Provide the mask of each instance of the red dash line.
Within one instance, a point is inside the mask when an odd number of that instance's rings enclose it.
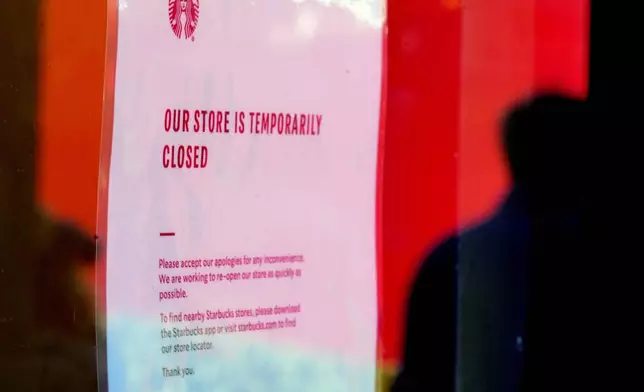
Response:
[[[161,232],[160,235],[162,237],[170,237],[175,236],[175,233],[173,232]]]

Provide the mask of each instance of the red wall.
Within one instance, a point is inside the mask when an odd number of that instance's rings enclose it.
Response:
[[[387,107],[384,156],[382,235],[382,283],[383,293],[381,317],[381,331],[383,354],[386,359],[397,358],[400,344],[400,332],[407,286],[418,259],[426,248],[456,226],[456,184],[457,162],[454,155],[458,146],[457,132],[459,123],[460,55],[461,25],[459,8],[452,3],[433,1],[414,0],[390,2],[388,10],[388,35]]]
[[[385,360],[399,359],[403,335],[406,296],[418,262],[425,251],[460,226],[475,222],[492,210],[507,188],[508,182],[498,138],[498,122],[501,114],[514,100],[544,89],[566,90],[582,96],[586,93],[587,67],[588,0],[409,0],[389,3],[389,56],[387,116],[384,167],[382,265],[383,308],[381,314],[381,335]]]
[[[43,1],[44,20],[42,33],[39,129],[38,135],[39,149],[38,163],[39,175],[38,186],[39,198],[52,210],[61,215],[75,219],[88,230],[95,233],[99,153],[102,118],[103,86],[105,56],[106,2],[96,1],[83,2],[80,8],[78,2],[62,0]]]

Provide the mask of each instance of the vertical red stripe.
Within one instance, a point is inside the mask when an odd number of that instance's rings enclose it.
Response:
[[[517,100],[532,93],[534,84],[534,0],[470,0],[465,2],[466,9],[463,18],[461,108],[461,123],[459,153],[459,220],[462,225],[470,224],[492,210],[507,188],[508,180],[500,142],[499,122],[503,112]]]
[[[589,0],[536,0],[535,20],[535,83],[539,88],[548,89],[554,88],[566,91],[577,96],[583,97],[587,94],[588,82],[589,18]]]
[[[384,360],[394,360],[399,357],[408,288],[419,260],[429,245],[435,243],[456,225],[456,163],[457,133],[459,118],[460,10],[453,1],[414,1],[388,1],[388,45],[386,141],[384,158],[382,202],[382,274],[384,293],[381,331]]]

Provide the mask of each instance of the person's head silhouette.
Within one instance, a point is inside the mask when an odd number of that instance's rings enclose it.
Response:
[[[592,175],[592,151],[593,137],[589,132],[587,108],[584,101],[559,95],[543,95],[518,105],[506,116],[503,126],[503,141],[515,188],[525,197],[534,213],[547,215],[574,212],[584,208],[591,194],[589,186]]]

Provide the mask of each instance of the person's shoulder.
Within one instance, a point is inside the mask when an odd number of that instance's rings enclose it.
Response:
[[[485,254],[486,250],[499,248],[499,241],[509,240],[507,224],[497,217],[491,217],[459,233],[449,235],[442,241],[428,250],[422,258],[417,275],[417,280],[423,281],[434,277],[439,276],[443,279],[456,275],[457,268],[462,258],[472,254]]]
[[[421,262],[416,278],[417,282],[423,282],[430,279],[434,280],[435,278],[442,279],[455,272],[458,260],[459,237],[456,235],[451,235],[427,252]]]
[[[458,253],[458,249],[460,240],[460,236],[456,235],[452,235],[441,242],[430,252],[429,251],[425,259],[426,263],[433,266],[439,266],[452,265],[456,260]]]

